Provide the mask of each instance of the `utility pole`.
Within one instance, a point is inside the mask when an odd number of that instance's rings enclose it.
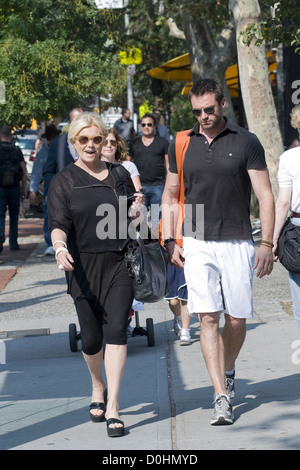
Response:
[[[131,113],[131,116],[133,116],[134,112],[133,91],[132,82],[132,69],[130,65],[128,65],[127,68],[127,106]],[[125,13],[125,29],[127,33],[128,36],[129,34],[129,17],[127,13]],[[124,7],[126,8],[128,4],[128,0],[124,0]]]

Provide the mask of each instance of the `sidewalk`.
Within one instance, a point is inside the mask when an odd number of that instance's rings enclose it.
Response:
[[[181,347],[173,332],[173,318],[165,301],[145,305],[145,312],[140,312],[140,324],[145,327],[147,318],[154,318],[155,347],[148,347],[146,336],[131,337],[128,341],[128,357],[120,397],[120,414],[126,425],[126,435],[121,438],[111,439],[107,437],[105,423],[94,424],[90,421],[88,412],[91,388],[89,374],[80,351],[70,352],[68,325],[77,321],[72,301],[66,294],[64,274],[58,270],[54,258],[44,256],[45,246],[42,235],[42,226],[35,219],[34,226],[38,233],[34,232],[32,227],[21,234],[22,245],[37,244],[26,260],[5,259],[5,247],[0,256],[0,277],[9,268],[16,272],[0,295],[0,363],[1,416],[0,435],[0,450],[96,450],[109,451],[114,455],[135,455],[135,451],[142,450],[152,456],[156,450],[168,455],[173,451],[188,454],[204,449],[292,450],[300,448],[300,374],[300,343],[293,318],[287,272],[277,263],[271,276],[254,280],[254,300],[255,316],[248,324],[247,337],[237,363],[235,413],[236,421],[232,426],[213,427],[209,424],[213,409],[213,391],[200,350],[198,321],[192,320],[192,346]]]

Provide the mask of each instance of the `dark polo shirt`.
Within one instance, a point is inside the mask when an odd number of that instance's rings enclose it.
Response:
[[[252,239],[250,216],[251,183],[248,173],[248,169],[259,169],[266,168],[264,149],[256,136],[245,129],[230,122],[225,118],[226,123],[223,131],[209,144],[205,136],[199,132],[198,122],[190,132],[190,141],[185,156],[183,165],[185,196],[185,217],[183,231],[184,235],[206,240],[217,241],[236,239]],[[169,168],[171,172],[177,173],[177,169],[175,153],[175,139],[170,143],[169,154]]]

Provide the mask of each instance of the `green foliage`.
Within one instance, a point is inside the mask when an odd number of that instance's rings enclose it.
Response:
[[[34,2],[27,0],[20,2],[16,0],[6,1],[0,2],[0,54],[1,58],[0,69],[0,78],[6,85],[6,103],[0,106],[0,123],[8,123],[12,125],[28,124],[33,117],[39,120],[47,119],[48,115],[63,115],[70,106],[77,105],[90,100],[96,95],[107,96],[111,89],[119,87],[126,79],[124,72],[120,67],[117,53],[119,32],[122,24],[120,12],[109,10],[98,10],[92,0],[41,0]]]
[[[168,11],[160,11],[160,2],[152,0],[143,1],[137,0],[129,0],[129,4],[127,9],[130,20],[129,29],[129,34],[123,35],[124,44],[138,47],[142,50],[143,58],[143,63],[136,66],[136,73],[133,79],[133,87],[135,91],[135,103],[137,107],[146,100],[149,100],[150,104],[164,109],[169,105],[175,89],[177,94],[179,88],[178,83],[161,81],[160,83],[156,82],[150,76],[147,71],[173,58],[186,52],[186,46],[185,41],[171,37],[169,33],[169,28],[167,23]]]
[[[173,99],[173,109],[171,114],[170,123],[170,131],[172,135],[179,131],[187,129],[191,129],[196,123],[196,119],[191,111],[191,106],[189,101],[186,96],[178,96]]]
[[[299,0],[282,0],[278,2],[274,0],[266,0],[263,2],[259,2],[262,9],[262,20],[258,23],[254,23],[245,28],[245,31],[240,35],[245,44],[250,45],[253,40],[256,45],[260,45],[264,40],[268,43],[272,43],[273,47],[277,47],[279,44],[300,46],[300,15]],[[273,14],[270,13],[272,10]]]
[[[180,96],[184,82],[155,81],[147,74],[148,70],[187,52],[186,41],[171,36],[167,21],[170,17],[175,21],[179,29],[184,30],[184,23],[195,17],[202,16],[207,19],[213,34],[218,34],[230,17],[228,2],[222,2],[215,0],[208,0],[204,2],[198,2],[194,0],[186,0],[179,2],[172,0],[157,1],[153,0],[129,0],[128,12],[130,19],[129,36],[124,37],[124,41],[129,42],[143,50],[143,64],[137,66],[137,72],[134,78],[135,102],[137,106],[147,100],[153,105],[163,110],[168,111],[175,97],[180,97],[176,104],[176,108],[182,103],[186,102],[188,98]]]

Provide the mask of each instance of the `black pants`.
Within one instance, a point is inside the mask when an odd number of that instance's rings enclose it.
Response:
[[[115,279],[106,294],[104,301],[100,302],[82,297],[76,299],[75,304],[80,326],[82,350],[85,354],[92,355],[96,354],[102,349],[103,339],[106,344],[127,345],[127,331],[128,319],[133,299],[132,288],[132,282],[128,275],[127,269],[123,274],[123,278]]]

